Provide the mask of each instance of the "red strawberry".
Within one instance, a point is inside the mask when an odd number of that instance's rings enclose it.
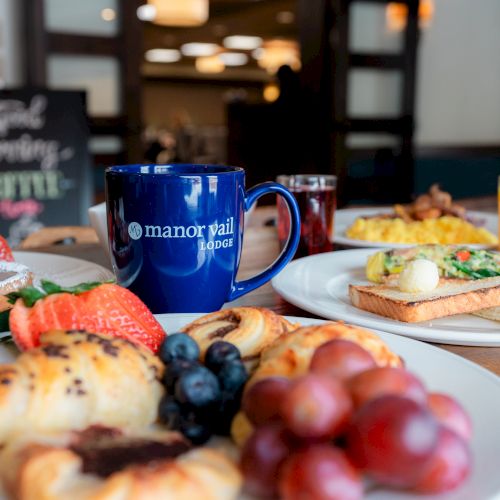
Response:
[[[96,322],[96,331],[100,333],[117,334],[114,332],[119,332],[119,336],[123,336],[134,342],[143,344],[153,352],[157,351],[165,336],[164,330],[143,302],[137,296],[127,289],[115,284],[103,284],[81,295],[87,306],[87,311],[95,311],[93,318]]]
[[[13,338],[19,349],[26,350],[35,347],[35,342],[30,327],[30,313],[31,309],[25,305],[23,299],[19,297],[10,312],[9,319],[9,327],[12,333]]]
[[[49,295],[38,301],[31,307],[27,307],[22,298],[18,298],[10,314],[9,324],[14,340],[20,349],[25,350],[38,346],[40,335],[50,329],[85,329],[89,331],[93,331],[91,319],[86,312],[84,303],[79,296],[68,293],[58,293],[60,294]]]
[[[13,262],[14,258],[11,250],[5,238],[1,236],[0,237],[0,261],[4,261]]]
[[[166,334],[144,303],[130,291],[115,284],[84,284],[65,289],[45,280],[42,284],[43,292],[31,287],[21,290],[10,314],[9,325],[14,339],[19,348],[23,350],[32,348],[38,345],[40,336],[43,332],[54,329],[77,330],[85,330],[120,337],[143,345],[156,353]]]

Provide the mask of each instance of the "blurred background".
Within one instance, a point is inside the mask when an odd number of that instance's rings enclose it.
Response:
[[[406,0],[399,3],[377,0],[147,0],[0,0],[0,151],[0,216],[16,213],[36,214],[37,206],[18,206],[19,201],[48,201],[51,181],[63,191],[52,191],[54,199],[68,193],[81,198],[80,209],[103,199],[105,166],[139,162],[182,162],[225,163],[246,167],[248,186],[287,173],[334,173],[339,177],[338,204],[405,201],[437,182],[457,198],[496,194],[496,178],[500,173],[500,2],[496,0]],[[51,144],[57,151],[58,164],[47,167],[34,152]],[[12,171],[33,172],[41,168],[44,179],[22,177]],[[78,103],[83,103],[84,126],[76,120]],[[59,206],[60,224],[73,219]],[[48,171],[59,172],[57,180],[47,178]],[[62,99],[75,94],[78,101]],[[36,118],[44,122],[37,128]]]

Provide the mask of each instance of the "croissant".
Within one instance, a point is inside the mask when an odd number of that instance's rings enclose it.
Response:
[[[269,377],[278,376],[290,378],[299,377],[308,371],[311,359],[316,349],[323,344],[334,339],[342,339],[351,341],[356,343],[371,353],[378,366],[402,366],[403,362],[399,356],[393,352],[383,340],[374,333],[356,326],[346,324],[342,322],[327,322],[318,325],[306,326],[296,329],[291,335],[284,334],[262,352],[259,364],[245,386],[245,391],[257,381]],[[241,410],[233,420],[231,428],[231,437],[241,447],[253,430],[253,426]]]
[[[357,343],[371,354],[379,366],[402,366],[402,359],[391,350],[385,342],[373,332],[353,325],[349,325],[341,322],[328,322],[323,324],[301,327],[294,331],[292,335],[284,335],[262,352],[260,363],[247,384],[247,388],[256,381],[271,376],[282,376],[293,378],[301,375],[308,371],[310,361],[317,347],[331,340],[339,338]]]
[[[169,431],[133,431],[114,428],[89,428],[83,431],[49,435],[26,434],[20,439],[10,443],[0,452],[0,474],[4,487],[10,498],[21,500],[182,500],[204,499],[211,500],[231,500],[237,497],[243,481],[237,466],[220,451],[206,448],[192,449],[188,442],[178,433]]]
[[[242,358],[246,361],[254,358],[258,359],[262,350],[281,335],[298,327],[283,317],[268,309],[255,307],[235,307],[235,308],[223,310],[205,315],[184,327],[182,331],[188,334],[197,341],[203,356],[209,345],[219,340],[231,342],[239,348]]]
[[[92,424],[99,424],[115,426],[145,426],[156,421],[158,404],[164,390],[159,380],[163,372],[163,364],[146,349],[125,340],[91,333],[68,331],[51,331],[41,336],[42,346],[22,353],[13,364],[0,365],[0,443],[28,429],[43,432],[80,429]]]

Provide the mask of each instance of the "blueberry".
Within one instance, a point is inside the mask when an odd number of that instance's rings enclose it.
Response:
[[[160,347],[159,352],[159,357],[165,364],[169,364],[175,359],[197,360],[200,355],[199,347],[195,340],[188,335],[183,333],[176,333],[167,335]]]
[[[205,365],[216,374],[218,373],[224,363],[235,360],[240,360],[241,356],[237,347],[231,343],[223,341],[217,341],[209,346],[206,352],[205,359]]]
[[[173,394],[175,390],[175,384],[182,373],[192,368],[197,367],[202,365],[198,362],[192,360],[176,359],[167,365],[163,377],[163,383],[168,393]]]
[[[194,420],[182,420],[179,427],[179,431],[194,445],[202,445],[208,441],[212,434],[212,430],[210,426],[206,423],[201,422]]]
[[[159,417],[160,421],[164,424],[170,429],[174,430],[178,429],[180,423],[181,415],[181,408],[173,396],[169,395],[164,395],[160,402],[159,407]]]
[[[232,395],[227,393],[223,393],[222,400],[217,413],[212,419],[213,430],[214,434],[225,436],[230,435],[231,425],[234,417],[240,408],[241,402],[241,397],[235,397]]]
[[[175,384],[175,395],[178,402],[182,405],[187,405],[192,408],[201,408],[216,404],[220,401],[221,395],[221,391],[218,379],[210,370],[202,366],[190,368],[182,373]]]
[[[242,389],[248,378],[247,371],[243,363],[239,360],[233,360],[224,363],[217,374],[221,388],[225,392],[234,395],[238,394]]]

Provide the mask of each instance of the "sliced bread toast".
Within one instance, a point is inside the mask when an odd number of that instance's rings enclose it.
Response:
[[[500,276],[473,281],[455,280],[441,280],[439,286],[430,292],[416,293],[403,292],[394,284],[389,284],[369,286],[349,285],[349,294],[352,303],[355,307],[397,320],[405,322],[418,322],[458,314],[475,312],[482,309],[500,306]]]
[[[491,308],[483,309],[472,313],[476,316],[480,317],[494,321],[500,322],[500,307],[495,307]]]

